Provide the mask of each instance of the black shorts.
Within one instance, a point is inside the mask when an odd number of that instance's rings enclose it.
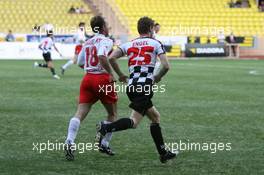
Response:
[[[51,57],[51,53],[49,52],[45,53],[43,53],[43,57],[46,62],[52,61]]]
[[[144,116],[146,112],[149,108],[153,107],[152,101],[151,100],[153,96],[152,85],[150,84],[137,84],[133,85],[134,84],[127,86],[126,92],[128,97],[131,102],[129,106],[129,107],[138,112]]]

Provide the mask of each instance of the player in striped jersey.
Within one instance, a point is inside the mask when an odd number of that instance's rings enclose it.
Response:
[[[97,139],[105,136],[109,132],[119,131],[131,128],[136,128],[145,115],[151,120],[150,131],[157,150],[160,156],[160,160],[163,164],[177,155],[167,150],[166,151],[160,126],[160,115],[156,108],[153,105],[151,99],[153,95],[153,84],[160,82],[162,77],[169,71],[169,64],[162,44],[157,40],[153,38],[154,22],[153,20],[147,17],[143,17],[139,19],[137,27],[140,37],[122,45],[111,54],[109,61],[115,71],[118,75],[121,82],[126,82],[127,78],[120,69],[118,64],[116,62],[117,59],[126,55],[128,56],[129,73],[130,73],[127,90],[126,91],[128,97],[131,102],[129,106],[132,109],[131,118],[122,118],[110,124],[105,124],[101,121],[97,126]],[[157,57],[159,57],[161,62],[162,67],[156,75],[153,74]]]

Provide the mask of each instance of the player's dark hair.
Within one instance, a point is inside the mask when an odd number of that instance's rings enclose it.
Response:
[[[155,23],[154,27],[155,25],[155,27],[161,25],[159,23]]]
[[[80,22],[79,25],[79,27],[84,26],[85,26],[85,23],[84,22]]]
[[[96,33],[101,33],[103,28],[105,25],[106,24],[104,18],[100,16],[94,16],[90,21],[90,25],[92,29],[93,32]]]
[[[51,30],[50,30],[45,33],[47,33],[47,37],[49,37],[53,35],[53,31]]]
[[[145,17],[140,18],[138,21],[137,25],[138,33],[141,34],[148,34],[151,30],[151,29],[154,25],[154,20],[153,20],[150,18],[145,16]]]

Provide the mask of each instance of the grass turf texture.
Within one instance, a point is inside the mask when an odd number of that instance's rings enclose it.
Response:
[[[82,154],[76,154],[76,160],[72,162],[65,161],[63,151],[45,151],[41,154],[33,150],[33,143],[48,142],[64,142],[69,120],[76,110],[76,100],[79,90],[79,86],[82,76],[82,70],[74,66],[69,69],[61,80],[53,80],[48,70],[32,68],[33,61],[0,61],[0,136],[0,174],[85,174],[203,174],[264,174],[264,156],[263,152],[264,138],[264,121],[263,117],[264,111],[264,61],[226,60],[181,60],[171,62],[171,70],[163,81],[166,86],[166,93],[157,93],[153,100],[160,112],[164,137],[166,142],[196,142],[203,143],[218,142],[231,143],[232,151],[218,151],[214,155],[208,151],[182,151],[178,158],[165,165],[160,164],[149,130],[149,121],[145,118],[137,129],[114,133],[111,146],[118,153],[113,157],[108,157],[95,151],[86,151]],[[105,112],[101,104],[97,103],[81,126],[76,142],[93,142],[95,134],[95,124],[105,117]],[[129,102],[125,94],[121,92],[118,107],[119,117],[129,116],[131,110],[127,107]],[[58,73],[59,67],[65,62],[55,61]],[[126,70],[126,60],[121,61],[124,70]],[[256,70],[258,75],[248,73],[252,70]]]

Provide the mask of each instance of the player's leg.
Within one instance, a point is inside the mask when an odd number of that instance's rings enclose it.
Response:
[[[114,103],[103,103],[105,110],[106,108],[107,115],[107,119],[104,121],[102,122],[105,124],[109,124],[115,121],[117,116],[117,104],[116,102]],[[112,132],[110,132],[106,134],[104,138],[103,136],[101,139],[101,141],[99,141],[99,151],[103,153],[105,153],[109,155],[114,155],[114,153],[109,146],[109,144],[111,140],[112,136]]]
[[[35,62],[34,65],[34,67],[49,68],[48,67],[47,63],[41,63]]]
[[[74,160],[73,151],[71,147],[73,143],[74,145],[74,141],[76,137],[81,121],[83,121],[89,112],[93,104],[98,100],[96,94],[95,94],[91,91],[90,90],[93,84],[92,78],[88,75],[86,74],[83,79],[81,83],[80,88],[79,103],[78,108],[75,114],[72,118],[69,123],[67,138],[65,141],[66,144],[65,149],[65,156],[67,160]]]
[[[89,112],[91,108],[92,104],[84,103],[83,104],[79,104],[77,110],[75,114],[71,119],[69,123],[67,138],[65,142],[68,143],[74,143],[74,139],[75,140],[79,127],[81,121],[82,122],[85,118]]]
[[[92,106],[93,105],[88,103],[78,104],[78,108],[75,114],[71,119],[69,123],[67,137],[65,141],[65,156],[67,160],[74,160],[74,156],[73,154],[74,150],[72,147],[73,144],[74,146],[74,142],[76,138],[80,125],[80,124],[85,118],[89,112]]]
[[[151,135],[156,146],[156,148],[160,156],[160,160],[163,164],[164,163],[168,160],[173,158],[177,155],[166,150],[160,126],[160,115],[156,108],[154,106],[150,108],[146,111],[146,113],[147,117],[151,120],[150,129]]]
[[[97,129],[99,136],[97,136],[98,139],[101,135],[104,136],[108,133],[111,132],[115,132],[124,130],[132,128],[136,128],[140,122],[142,120],[143,116],[142,114],[134,110],[133,109],[130,118],[123,118],[116,120],[116,121],[109,124],[105,124],[102,122],[97,125]]]
[[[67,68],[74,64],[76,64],[76,62],[78,55],[75,54],[73,59],[68,60],[67,63],[64,64],[61,68],[61,74],[63,75],[64,74],[66,69],[69,69]]]
[[[146,111],[150,106],[146,105],[146,100],[148,100],[144,93],[140,93],[136,92],[134,88],[127,87],[127,95],[131,102],[129,106],[132,110],[132,112],[130,118],[122,118],[110,124],[102,124],[102,123],[97,126],[98,136],[103,135],[103,136],[108,132],[113,132],[125,130],[131,128],[136,128],[142,119]]]
[[[66,69],[70,66],[74,64],[76,64],[78,56],[82,48],[82,45],[77,45],[75,48],[75,53],[73,59],[70,60],[65,64],[61,67],[61,74],[64,75]]]
[[[65,70],[70,66],[75,63],[73,61],[71,58],[70,60],[65,63],[61,68],[61,74],[64,75]]]
[[[34,62],[34,67],[47,68],[48,68],[48,65],[46,60],[50,60],[50,58],[48,57],[50,57],[48,53],[44,53],[43,56],[44,61],[45,59],[45,63],[42,63]]]
[[[232,49],[234,57],[236,56],[236,46],[232,46]]]
[[[53,62],[51,61],[53,60],[48,60],[50,61],[47,61],[48,68],[49,68],[54,78],[59,79],[61,78],[56,74]]]

